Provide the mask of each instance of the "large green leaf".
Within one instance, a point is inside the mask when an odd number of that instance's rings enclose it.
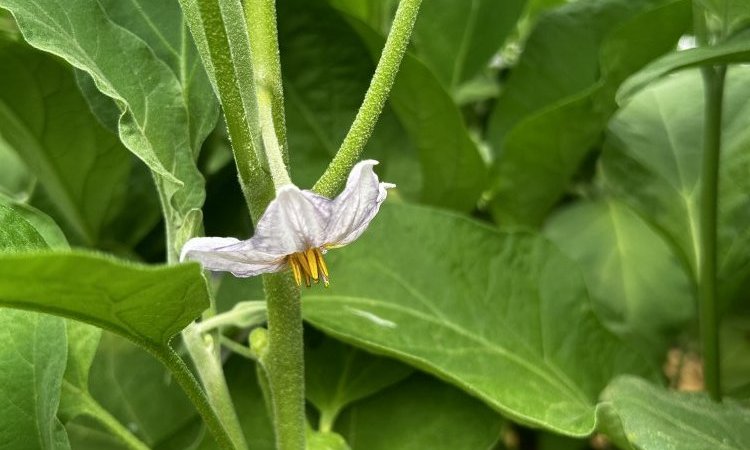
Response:
[[[329,338],[317,343],[309,344],[305,351],[305,396],[320,411],[320,431],[329,431],[340,411],[350,404],[374,394],[406,377],[412,372],[411,368],[391,359],[371,355]],[[310,342],[308,335],[305,341]]]
[[[750,61],[750,29],[728,40],[715,45],[672,52],[658,59],[644,68],[626,81],[618,92],[618,102],[623,103],[648,84],[661,77],[673,72],[703,65],[740,63]]]
[[[90,245],[96,245],[101,239],[102,228],[106,225],[124,192],[122,186],[130,170],[128,162],[129,156],[117,138],[95,121],[77,87],[71,70],[59,60],[20,43],[0,40],[0,63],[5,68],[0,74],[0,133],[8,143],[21,157],[37,178],[59,214],[78,241]]]
[[[699,210],[698,202],[703,134],[702,115],[703,108],[702,85],[699,73],[695,70],[676,74],[640,92],[617,115],[610,124],[602,165],[604,182],[609,188],[664,233],[693,275],[697,274]],[[744,100],[750,93],[750,71],[742,67],[729,71],[726,86],[723,121],[719,213],[719,273],[722,295],[727,301],[739,294],[749,278],[750,252],[750,186],[747,174],[750,169],[750,154],[747,150],[750,142],[750,105]]]
[[[671,49],[679,37],[690,24],[690,2],[682,0],[605,0],[573,2],[542,16],[525,46],[520,60],[505,85],[489,123],[488,138],[497,156],[492,178],[494,199],[490,206],[494,215],[503,223],[540,224],[547,212],[566,191],[584,158],[599,141],[609,115],[615,110],[614,93],[624,79],[657,56]]]
[[[416,375],[376,396],[354,404],[342,416],[338,429],[347,440],[352,450],[400,450],[423,449],[445,450],[466,449],[491,449],[499,439],[502,420],[496,413],[479,402],[456,389],[424,375]]]
[[[503,234],[460,216],[412,206],[386,206],[363,238],[346,249],[330,252],[331,289],[305,291],[302,310],[307,321],[338,338],[402,360],[442,377],[480,398],[498,410],[520,422],[575,436],[589,435],[595,427],[596,398],[613,375],[623,372],[649,373],[648,363],[603,328],[592,312],[584,281],[571,262],[544,239],[532,234]]]
[[[374,70],[374,65],[365,46],[341,17],[320,1],[288,1],[279,3],[279,41],[284,82],[289,146],[293,149],[290,156],[293,178],[299,186],[312,186],[323,172],[337,151],[356,115]],[[408,137],[389,107],[386,107],[364,151],[364,157],[376,159],[383,163],[383,178],[397,184],[400,190],[415,191],[421,186],[413,174],[419,170],[417,163],[412,163],[413,171],[394,178],[388,170],[417,158]]]
[[[0,282],[0,305],[47,312],[74,318],[119,333],[152,350],[163,349],[172,337],[203,312],[208,307],[208,295],[200,267],[196,264],[159,267],[151,267],[118,261],[110,257],[95,254],[74,252],[70,253],[34,253],[11,255],[0,255],[0,273],[4,274]]]
[[[180,26],[180,31],[167,33],[149,17],[180,13],[172,2],[140,2],[150,5],[128,9],[127,20],[117,13],[117,3],[107,4],[118,21],[113,20],[98,0],[45,0],[30,2],[23,0],[0,0],[0,7],[7,8],[14,15],[25,38],[33,46],[60,56],[92,77],[98,89],[116,101],[122,112],[118,123],[119,135],[125,146],[145,162],[154,173],[165,198],[170,223],[178,224],[191,209],[200,207],[204,198],[202,178],[193,161],[198,149],[196,144],[202,141],[199,131],[216,116],[216,102],[204,96],[205,88],[194,94],[202,68],[184,55],[192,55],[192,41],[187,38],[181,20],[159,21]],[[162,47],[178,50],[180,64],[173,58],[167,61],[160,58],[166,54]],[[164,42],[155,48],[149,44],[154,41],[151,31],[162,36]],[[131,20],[131,15],[144,14],[144,19]]]
[[[0,338],[4,344],[0,347],[0,429],[0,449],[70,449],[66,432],[56,415],[60,396],[60,389],[66,362],[65,320],[47,315],[4,308],[0,308]]]
[[[422,6],[413,34],[413,41],[417,53],[426,63],[448,91],[454,93],[462,83],[475,76],[488,64],[490,58],[499,50],[507,36],[512,32],[527,0],[467,0],[463,1],[447,0],[430,0]]]
[[[474,209],[481,193],[486,186],[487,169],[476,144],[470,136],[460,110],[449,94],[425,65],[408,52],[404,57],[389,98],[391,105],[417,147],[422,167],[422,201],[429,204],[467,211]],[[367,45],[373,58],[379,58],[384,42],[383,38],[362,23],[352,21],[355,29]]]
[[[607,425],[620,426],[630,444],[642,450],[702,450],[706,449],[737,450],[750,448],[750,410],[729,399],[725,399],[722,403],[713,402],[706,393],[680,393],[663,389],[635,377],[622,377],[615,380],[602,394],[603,407],[610,417]],[[610,428],[604,432],[613,432]]]
[[[705,8],[707,22],[709,30],[720,36],[735,32],[739,29],[746,28],[750,23],[750,4],[745,0],[697,0],[697,2]]]
[[[545,234],[582,268],[586,282],[600,317],[607,326],[620,336],[638,339],[661,358],[667,338],[694,316],[694,288],[684,267],[663,238],[626,205],[612,200],[606,201],[577,203],[556,215],[546,224]]]

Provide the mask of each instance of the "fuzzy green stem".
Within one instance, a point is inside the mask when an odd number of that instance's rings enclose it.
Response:
[[[263,279],[267,302],[268,326],[268,348],[261,361],[266,370],[272,399],[274,425],[276,432],[277,450],[305,450],[305,433],[306,427],[304,393],[303,329],[299,290],[288,271],[265,275]]]
[[[704,121],[704,143],[700,199],[700,237],[699,284],[700,320],[705,386],[713,400],[721,401],[720,368],[720,352],[718,336],[717,242],[718,200],[719,168],[720,164],[722,108],[726,66],[716,68],[712,67],[703,68],[705,102]]]
[[[350,129],[335,156],[324,173],[314,186],[313,191],[330,198],[339,192],[352,168],[356,163],[372,133],[394,83],[404,54],[407,48],[413,27],[417,17],[421,0],[401,0],[398,7],[393,23],[374,74],[361,106]]]
[[[289,165],[286,135],[283,88],[279,51],[276,15],[275,0],[245,0],[245,14],[251,45],[252,60],[257,94],[259,102],[270,102],[270,104],[259,104],[259,112],[265,109],[270,114],[270,118],[261,118],[261,128],[264,122],[270,120],[273,125],[272,128],[284,167]]]
[[[153,352],[158,359],[168,368],[177,382],[181,387],[196,408],[208,429],[218,445],[223,450],[239,450],[234,444],[230,434],[223,424],[221,419],[211,405],[199,382],[193,375],[185,363],[175,351],[171,349],[158,349]]]
[[[182,333],[184,344],[192,359],[209,400],[213,408],[220,418],[231,438],[235,448],[239,450],[247,450],[247,444],[227,386],[218,352],[218,344],[214,339],[218,338],[210,334],[201,334],[196,325],[191,323]]]

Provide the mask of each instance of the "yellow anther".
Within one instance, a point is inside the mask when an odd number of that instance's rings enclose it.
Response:
[[[318,266],[316,259],[315,251],[312,249],[308,249],[305,253],[306,258],[310,269],[310,274],[312,278],[317,281],[319,277]]]
[[[326,264],[324,260],[323,255],[320,249],[316,248],[314,250],[317,262],[321,272],[327,279],[329,276],[329,272]]]
[[[292,255],[298,262],[303,272],[309,275],[310,273],[310,268],[307,260],[303,253],[295,253]]]
[[[295,260],[294,255],[291,255],[288,259],[290,267],[291,267],[294,277],[295,281],[298,286],[300,286],[302,280],[301,273],[299,265],[299,263]]]

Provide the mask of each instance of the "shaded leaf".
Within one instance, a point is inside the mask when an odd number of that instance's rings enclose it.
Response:
[[[505,224],[539,225],[548,211],[564,194],[584,158],[600,140],[608,118],[615,109],[614,95],[618,85],[629,75],[656,57],[671,49],[691,21],[690,2],[682,0],[606,0],[573,2],[541,16],[505,86],[489,123],[488,139],[494,148],[496,159],[492,176],[494,198],[490,207],[498,221]]]
[[[412,39],[418,55],[430,68],[446,90],[454,94],[459,86],[478,74],[488,63],[490,59],[501,47],[507,36],[513,31],[527,0],[468,0],[464,1],[446,0],[434,0],[423,3],[413,33]]]
[[[452,382],[517,421],[574,436],[586,436],[594,429],[596,400],[601,390],[616,373],[653,373],[646,362],[602,327],[592,312],[582,278],[569,260],[546,241],[535,235],[501,233],[461,217],[424,208],[394,205],[385,207],[364,236],[355,244],[330,254],[331,288],[325,292],[313,290],[304,292],[303,313],[307,321],[342,340],[400,359]]]
[[[665,390],[635,377],[622,377],[615,380],[602,394],[603,408],[609,409],[609,413],[619,421],[625,436],[631,444],[642,450],[652,450],[678,449],[682,450],[725,449],[744,449],[750,447],[750,410],[742,407],[731,399],[726,399],[721,403],[712,402],[705,393],[682,393]]]
[[[423,449],[447,450],[464,449],[491,449],[499,439],[502,419],[489,408],[458,390],[424,375],[416,375],[378,395],[357,403],[345,411],[340,421],[339,431],[347,439],[352,450],[400,450]]]
[[[412,372],[411,368],[393,360],[368,354],[329,338],[316,345],[312,344],[305,350],[305,395],[321,414],[319,431],[330,431],[339,412],[352,403],[372,395],[405,378]]]
[[[166,62],[159,58],[158,49],[151,48],[147,37],[140,37],[121,25],[132,26],[137,31],[144,31],[134,23],[123,24],[113,21],[99,2],[94,0],[75,0],[71,1],[45,0],[30,3],[24,0],[0,0],[0,6],[8,9],[14,15],[25,38],[31,45],[61,57],[93,78],[98,89],[115,100],[122,111],[118,125],[119,135],[125,146],[146,163],[156,176],[158,186],[163,194],[169,222],[177,226],[188,211],[201,206],[204,195],[202,178],[193,161],[198,149],[194,144],[202,140],[190,125],[211,122],[200,118],[216,116],[216,102],[204,101],[199,111],[190,109],[195,103],[187,93],[194,78],[185,73],[175,73]],[[149,2],[155,4],[149,8],[169,8],[176,12],[171,2]],[[192,44],[189,39],[182,39],[180,48],[184,53]],[[183,66],[197,70],[201,69],[183,60]]]
[[[699,208],[698,202],[703,134],[702,116],[703,104],[701,79],[697,71],[679,73],[640,92],[617,115],[610,124],[602,164],[604,184],[614,193],[625,201],[664,234],[694,278],[697,270]],[[750,158],[747,145],[750,140],[750,106],[743,100],[750,92],[750,70],[738,67],[727,74],[723,121],[719,211],[718,262],[720,293],[727,302],[737,296],[750,278],[750,203],[748,177]]]
[[[647,349],[662,357],[667,338],[694,316],[694,287],[682,264],[659,234],[627,206],[615,201],[579,202],[552,217],[545,227],[545,234],[572,259],[579,263],[599,316],[608,327],[622,337],[638,340]]]
[[[0,133],[36,176],[55,208],[79,242],[94,246],[101,238],[102,229],[111,218],[113,205],[117,204],[123,193],[121,184],[129,174],[128,154],[115,136],[97,124],[77,89],[71,70],[54,57],[35,50],[23,44],[0,41],[0,63],[6,68],[0,74],[0,83],[5,87],[0,92]]]
[[[0,448],[11,450],[24,448],[61,449],[70,448],[65,430],[56,416],[66,359],[65,322],[58,317],[4,308],[0,308],[0,338],[4,344],[0,347],[0,429]]]

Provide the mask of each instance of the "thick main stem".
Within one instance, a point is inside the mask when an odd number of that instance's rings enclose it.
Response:
[[[268,327],[268,348],[263,360],[267,373],[272,400],[274,424],[276,432],[277,450],[305,450],[304,368],[303,347],[303,329],[299,290],[288,271],[285,272],[265,275],[263,279],[267,303]]]
[[[407,48],[413,27],[417,17],[421,0],[400,0],[390,32],[385,44],[379,61],[365,97],[352,125],[333,160],[313,188],[315,192],[328,197],[335,196],[344,184],[348,174],[359,158],[373,131],[395,81],[403,56]]]
[[[703,68],[705,102],[704,121],[704,142],[700,200],[700,240],[701,246],[700,253],[698,282],[699,286],[700,320],[705,386],[713,400],[721,401],[720,366],[720,350],[718,336],[717,241],[718,197],[719,174],[721,143],[722,108],[726,66],[716,68],[712,67]]]

